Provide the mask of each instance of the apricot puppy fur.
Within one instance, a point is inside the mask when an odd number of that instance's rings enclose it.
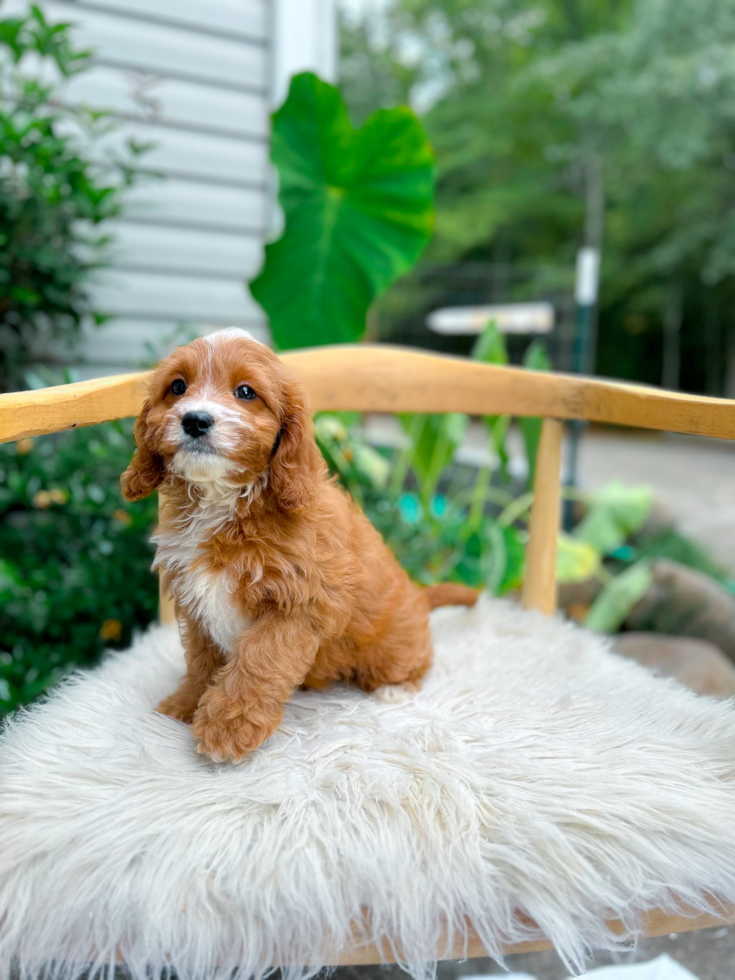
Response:
[[[320,688],[338,680],[349,680],[368,692],[393,684],[416,690],[432,659],[428,612],[440,604],[474,604],[476,593],[459,585],[442,585],[421,589],[412,583],[362,512],[331,479],[314,439],[311,419],[302,390],[272,351],[243,332],[229,328],[177,349],[155,370],[147,399],[135,426],[137,452],[121,479],[124,496],[133,502],[161,487],[162,503],[154,567],[160,568],[172,592],[186,656],[186,673],[178,688],[156,710],[191,725],[200,751],[215,760],[238,760],[262,744],[281,723],[285,704],[299,685]]]

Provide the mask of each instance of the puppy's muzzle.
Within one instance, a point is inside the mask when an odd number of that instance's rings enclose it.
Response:
[[[203,436],[211,429],[214,424],[214,418],[209,413],[202,411],[189,411],[181,418],[181,425],[185,433],[192,438],[199,438]]]

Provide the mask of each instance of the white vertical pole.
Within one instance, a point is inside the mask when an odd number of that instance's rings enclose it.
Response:
[[[599,287],[600,261],[600,253],[596,248],[584,247],[579,250],[577,257],[575,291],[575,304],[576,308],[573,362],[573,372],[580,374],[588,374],[594,369],[595,327],[595,318]],[[577,486],[579,445],[583,423],[575,421],[569,424],[570,437],[568,459],[568,470],[565,485],[572,488]],[[570,532],[573,521],[573,502],[571,498],[565,501],[564,510],[564,529]]]
[[[304,71],[313,71],[326,81],[336,80],[337,56],[336,0],[272,0],[274,5],[273,36],[272,104],[276,106],[281,104],[287,94],[290,80],[294,74]]]

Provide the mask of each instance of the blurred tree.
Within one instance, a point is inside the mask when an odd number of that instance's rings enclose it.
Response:
[[[341,32],[340,89],[349,93],[349,105],[352,121],[360,127],[376,109],[407,103],[418,74],[417,67],[404,64],[390,44],[389,39],[381,36],[380,25],[368,18],[353,21],[342,19],[343,28]]]
[[[735,66],[730,55],[735,39],[735,0],[392,0],[383,15],[360,23],[343,20],[343,77],[348,103],[362,113],[403,89],[419,110],[437,155],[437,233],[428,257],[439,261],[486,260],[551,262],[571,273],[575,251],[583,241],[604,243],[599,369],[604,373],[656,382],[676,382],[680,360],[684,387],[714,391],[722,388],[727,334],[735,347],[732,273],[735,268],[735,99]],[[369,83],[365,64],[387,81],[379,85]]]

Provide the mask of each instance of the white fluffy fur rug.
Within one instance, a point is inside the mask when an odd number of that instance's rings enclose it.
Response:
[[[520,908],[553,940],[571,968],[582,969],[586,950],[620,943],[605,927],[605,918],[620,917],[634,936],[640,910],[656,906],[706,908],[706,892],[735,902],[735,713],[731,707],[693,694],[609,653],[601,639],[500,602],[483,601],[474,611],[444,610],[435,615],[436,662],[421,693],[407,704],[385,704],[348,687],[296,694],[280,731],[240,767],[213,764],[195,753],[189,729],[151,710],[174,686],[183,664],[176,632],[158,627],[93,672],[72,678],[46,703],[15,718],[0,742],[0,977],[16,956],[28,970],[52,958],[59,973],[95,956],[98,967],[121,953],[137,980],[145,979],[147,966],[171,965],[181,978],[227,977],[234,966],[260,978],[271,965],[318,965],[350,939],[350,924],[370,908],[372,938],[394,937],[416,975],[433,956],[445,921],[462,931],[467,916],[492,952],[530,935],[512,914]]]

